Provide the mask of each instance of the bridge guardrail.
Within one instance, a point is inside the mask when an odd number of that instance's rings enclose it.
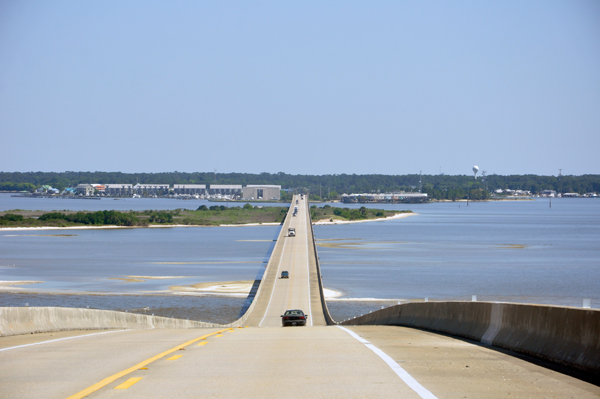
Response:
[[[600,310],[545,305],[487,302],[415,302],[397,305],[344,321],[341,325],[392,325],[419,328],[431,331],[444,333],[481,342],[485,344],[521,353],[584,372],[600,380]]]
[[[310,204],[308,200],[308,196],[307,194],[308,218],[311,232],[313,251],[315,258],[317,274],[319,288],[321,301],[323,312],[327,325],[333,325],[338,324],[331,316],[326,303],[322,278],[320,267],[320,263],[316,245],[316,241],[314,231],[312,220],[310,213]]]

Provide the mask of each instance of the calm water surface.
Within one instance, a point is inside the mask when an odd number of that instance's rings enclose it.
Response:
[[[375,205],[367,207],[391,209],[411,209],[420,215],[391,221],[315,227],[325,286],[344,292],[344,297],[390,299],[385,305],[399,299],[470,300],[473,294],[480,300],[495,300],[581,306],[583,298],[591,298],[593,307],[600,307],[600,199],[554,199],[550,208],[547,198],[533,201],[450,203]],[[237,318],[244,298],[184,297],[167,294],[170,286],[216,281],[251,280],[261,273],[273,247],[279,227],[261,227],[43,231],[0,231],[0,280],[36,280],[44,283],[23,287],[43,294],[0,294],[0,306],[81,306],[134,311],[148,307],[166,316],[187,317],[210,321]],[[63,209],[86,210],[114,209],[125,210],[196,208],[207,201],[184,201],[172,199],[74,200],[17,198],[4,194],[0,196],[0,209],[59,210]],[[379,308],[381,303],[357,302],[342,303],[330,301],[329,305],[335,319],[339,320]],[[176,277],[131,283],[113,279],[133,276]],[[54,292],[71,293],[103,293],[108,295],[49,295]],[[362,205],[341,205],[353,208]]]
[[[576,306],[582,306],[582,298],[591,298],[593,307],[600,307],[600,201],[593,199],[555,199],[550,208],[547,200],[473,203],[439,203],[408,206],[420,215],[385,222],[315,227],[324,281],[333,288],[339,288],[351,297],[447,300],[470,300],[472,295],[477,295],[478,300],[526,302]],[[406,209],[407,205],[394,205]]]

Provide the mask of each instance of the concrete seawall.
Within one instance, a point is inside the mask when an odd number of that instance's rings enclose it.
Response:
[[[52,307],[0,307],[0,336],[71,330],[108,329],[147,329],[174,328],[178,329],[187,328],[221,327],[221,325],[195,321],[170,318],[104,310]]]
[[[395,325],[420,328],[466,338],[527,355],[579,370],[600,377],[600,310],[540,305],[474,302],[426,302],[402,304],[394,306],[343,322],[342,325]]]

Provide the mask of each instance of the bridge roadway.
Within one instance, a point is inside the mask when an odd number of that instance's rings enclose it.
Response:
[[[326,326],[320,299],[315,260],[311,250],[308,205],[300,199],[298,217],[288,216],[282,230],[284,235],[289,225],[296,228],[297,237],[280,237],[270,261],[258,298],[244,327],[175,330],[161,329],[149,330],[75,331],[14,336],[0,338],[0,398],[235,398],[440,398],[600,398],[600,387],[555,371],[531,361],[463,340],[409,328],[386,326],[358,326],[345,329],[335,326]],[[300,308],[309,313],[308,327],[281,328],[280,316],[286,308]],[[289,281],[276,278],[283,269],[291,272]]]

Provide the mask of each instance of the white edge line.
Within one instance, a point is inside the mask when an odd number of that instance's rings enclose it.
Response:
[[[375,353],[390,366],[391,369],[414,391],[423,399],[439,399],[420,384],[394,360],[384,352],[366,340],[362,338],[355,333],[348,329],[338,325],[337,327],[345,331]]]
[[[12,347],[0,349],[0,352],[15,349],[31,346],[44,344],[61,341],[71,339],[88,337],[96,335],[112,333],[119,332],[129,331],[129,329],[125,329],[123,330],[109,331],[105,332],[95,333],[89,334],[63,338],[40,342]]]
[[[285,251],[285,247],[287,243],[287,239],[285,239],[285,230],[284,232],[285,223],[282,228],[282,232],[284,233],[283,239],[284,237],[284,244],[282,250],[275,277],[275,281],[272,290],[270,298],[266,309],[263,318],[259,324],[259,327],[261,327],[268,313],[272,299],[275,289],[275,284],[276,286],[278,280],[277,276],[279,275],[279,271],[281,264],[282,258]],[[289,214],[289,209],[288,211],[288,216]],[[286,218],[287,220],[287,216],[286,214]],[[288,225],[289,227],[289,222]]]

